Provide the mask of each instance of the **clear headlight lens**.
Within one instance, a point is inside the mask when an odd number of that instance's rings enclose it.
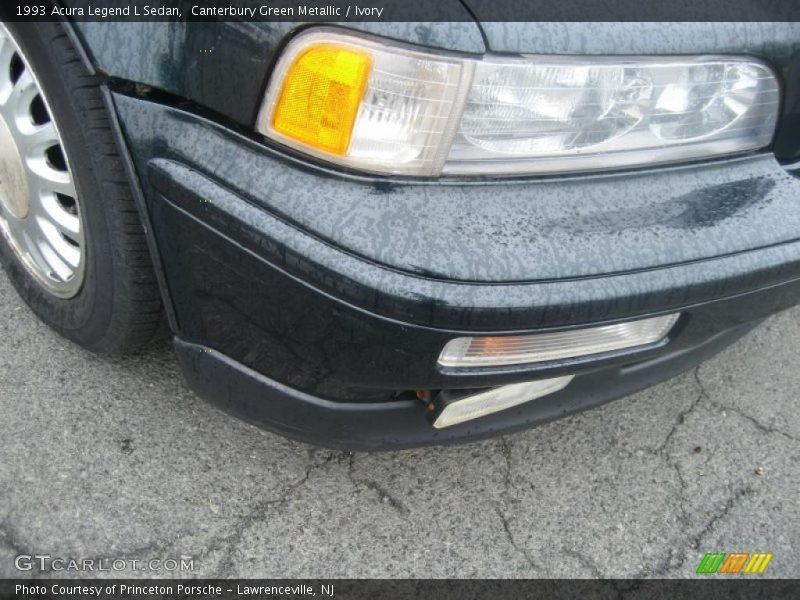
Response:
[[[607,142],[626,133],[642,121],[644,103],[652,96],[652,83],[636,69],[605,67],[544,65],[520,63],[509,65],[488,63],[478,64],[462,120],[459,137],[450,155],[453,162],[500,155],[515,156],[548,155],[576,151]]]
[[[761,148],[771,143],[779,107],[779,87],[773,72],[757,59],[719,56],[693,57],[486,57],[482,59],[431,53],[322,28],[300,35],[289,44],[276,67],[258,121],[258,129],[270,138],[335,163],[372,172],[434,176],[440,174],[507,174],[548,173],[611,168],[723,155]],[[285,114],[291,114],[302,131],[285,126]],[[310,76],[301,63],[310,61],[319,66]]]
[[[771,142],[778,113],[779,93],[776,78],[766,66],[750,59],[711,57],[691,59],[650,58],[627,59],[620,63],[602,59],[575,61],[533,57],[511,64],[483,61],[477,65],[459,130],[443,172],[449,173],[539,173],[599,169],[682,160],[733,153],[764,147]]]

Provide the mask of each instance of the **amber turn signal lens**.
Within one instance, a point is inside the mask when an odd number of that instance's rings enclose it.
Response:
[[[347,152],[353,127],[367,83],[372,63],[371,54],[331,43],[320,43],[311,46],[298,56],[288,70],[273,115],[273,128],[284,135],[317,149],[336,155],[343,155]]]

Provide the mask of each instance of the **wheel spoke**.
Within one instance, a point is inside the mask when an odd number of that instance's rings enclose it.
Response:
[[[30,122],[30,105],[34,98],[39,93],[39,89],[28,68],[25,68],[19,78],[13,85],[10,96],[5,104],[4,115],[9,123],[17,125],[18,129],[21,127],[24,129]]]
[[[37,221],[49,247],[54,251],[60,261],[66,269],[62,271],[56,268],[62,266],[50,263],[63,279],[67,278],[75,267],[80,263],[80,249],[67,241],[53,221],[39,217]]]
[[[11,79],[11,63],[15,50],[12,43],[0,31],[0,106],[5,105],[11,93],[13,86]]]
[[[15,229],[19,232],[19,236],[24,243],[24,250],[27,254],[26,259],[43,270],[45,275],[49,275],[50,268],[39,247],[42,245],[43,235],[34,218],[26,218],[21,220],[17,220]]]
[[[69,172],[55,169],[48,162],[45,156],[43,155],[39,157],[30,157],[25,161],[30,173],[30,184],[32,188],[37,188],[42,191],[54,192],[75,198],[76,192]]]
[[[45,155],[46,150],[54,146],[59,145],[59,139],[55,127],[51,121],[42,125],[36,126],[31,123],[30,128],[25,131],[20,131],[17,140],[24,155],[29,158],[39,158]]]
[[[81,232],[80,227],[80,220],[77,214],[72,214],[64,208],[53,194],[47,194],[39,199],[39,205],[41,208],[41,214],[47,218],[63,233],[74,240],[80,243]]]
[[[54,246],[49,243],[44,243],[39,246],[40,251],[46,262],[61,281],[65,281],[69,280],[73,273],[72,269],[55,250]],[[49,238],[47,241],[50,242]]]

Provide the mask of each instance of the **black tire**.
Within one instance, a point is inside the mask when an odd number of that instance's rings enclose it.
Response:
[[[48,100],[51,114],[60,132],[79,200],[84,230],[85,273],[83,283],[76,296],[66,299],[60,298],[50,292],[27,271],[5,240],[0,235],[0,260],[16,290],[41,319],[65,337],[94,352],[106,354],[121,354],[139,350],[152,339],[162,321],[162,307],[158,287],[140,218],[132,198],[132,193],[109,120],[98,77],[88,72],[62,24],[53,22],[5,24],[25,56]]]

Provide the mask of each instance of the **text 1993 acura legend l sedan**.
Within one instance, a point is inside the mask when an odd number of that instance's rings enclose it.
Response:
[[[800,182],[791,171],[800,159],[800,28],[794,23],[483,23],[472,1],[446,0],[466,18],[450,22],[319,23],[232,21],[10,21],[0,30],[0,258],[15,288],[38,315],[61,334],[94,352],[119,353],[140,349],[165,322],[174,334],[177,357],[193,389],[243,418],[289,436],[336,448],[381,449],[472,440],[518,430],[631,393],[684,371],[736,340],[766,317],[800,300]]]

